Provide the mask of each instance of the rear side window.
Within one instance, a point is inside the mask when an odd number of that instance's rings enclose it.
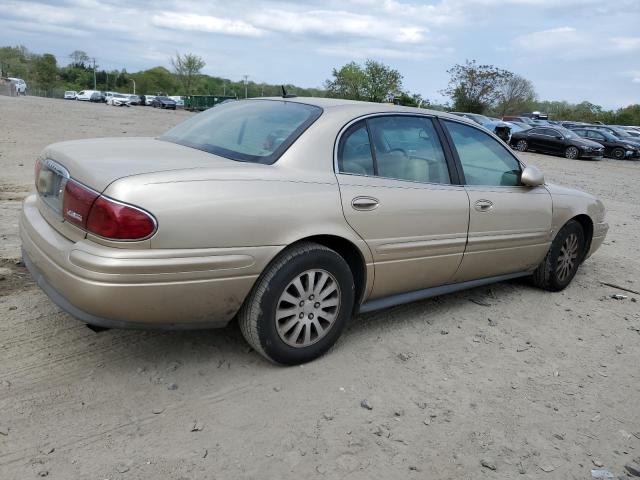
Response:
[[[375,175],[374,164],[366,123],[362,121],[351,126],[343,135],[338,154],[339,162],[339,170],[343,173],[366,175]]]
[[[321,108],[296,102],[282,100],[244,100],[219,105],[193,117],[170,130],[161,139],[212,153],[233,160],[269,164],[274,163],[284,152],[322,113]]]
[[[514,156],[500,143],[488,134],[483,132],[479,129],[456,122],[444,121],[453,142],[464,171],[466,185],[507,186],[515,186],[520,185],[521,166]]]

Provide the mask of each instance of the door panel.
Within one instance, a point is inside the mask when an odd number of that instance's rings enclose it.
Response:
[[[455,277],[456,282],[510,273],[530,270],[541,262],[549,248],[551,239],[552,204],[550,193],[543,187],[496,187],[466,186],[471,206],[467,246],[462,263]],[[488,208],[481,208],[488,203],[492,205]]]
[[[444,123],[463,171],[470,207],[468,241],[462,263],[454,278],[456,282],[484,278],[503,274],[528,271],[541,262],[549,247],[551,236],[552,206],[551,196],[544,186],[533,188],[520,185],[521,164],[509,149],[486,132],[476,128],[447,120]]]
[[[337,174],[341,193],[344,213],[348,223],[370,246],[375,264],[375,276],[373,289],[370,299],[445,284],[452,279],[461,262],[466,242],[469,216],[469,202],[464,187],[413,182],[355,175]]]

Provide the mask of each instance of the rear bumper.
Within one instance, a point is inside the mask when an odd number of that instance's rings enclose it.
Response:
[[[38,210],[36,196],[30,196],[25,200],[20,221],[20,230],[25,264],[40,287],[58,306],[80,320],[97,326],[121,328],[170,329],[214,328],[225,326],[236,314],[259,274],[281,247],[261,247],[230,249],[125,249],[104,247],[86,240],[74,242],[64,237],[45,220]]]

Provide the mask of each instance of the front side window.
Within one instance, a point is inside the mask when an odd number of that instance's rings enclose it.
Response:
[[[377,176],[392,179],[432,183],[450,184],[450,177],[443,150],[432,120],[428,118],[398,115],[373,117],[354,124],[343,135],[338,148],[338,165],[341,172]]]
[[[159,139],[206,151],[233,160],[269,164],[274,163],[286,150],[322,113],[322,109],[316,106],[282,100],[244,100],[219,105],[180,123]]]
[[[521,166],[515,157],[501,144],[488,134],[476,128],[459,123],[445,120],[444,124],[448,130],[463,168],[466,185],[507,186],[516,186],[520,185]]]

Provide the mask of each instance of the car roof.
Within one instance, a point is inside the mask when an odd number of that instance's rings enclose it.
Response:
[[[316,106],[326,110],[353,110],[354,114],[363,115],[370,113],[411,113],[425,115],[431,115],[463,121],[471,123],[460,117],[446,112],[412,107],[407,107],[384,103],[368,102],[342,99],[317,97],[292,97],[288,98],[278,97],[262,97],[249,100],[277,100],[304,104]]]

